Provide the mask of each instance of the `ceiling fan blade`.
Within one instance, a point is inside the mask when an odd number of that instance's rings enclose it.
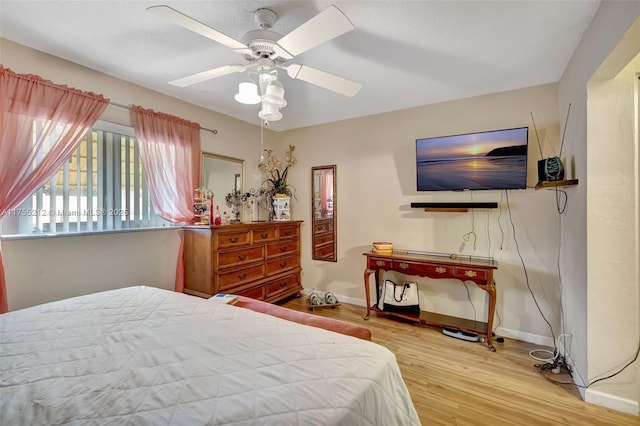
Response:
[[[241,72],[245,71],[246,67],[242,65],[227,65],[221,67],[215,68],[178,79],[169,82],[169,84],[180,87],[184,87],[229,74],[236,72]]]
[[[290,59],[306,51],[323,43],[355,29],[354,25],[350,21],[337,7],[331,6],[295,29],[280,39],[274,47],[274,51],[281,57],[285,59]]]
[[[301,80],[349,97],[355,96],[361,88],[361,84],[343,78],[305,65],[292,64],[287,67],[287,73],[291,78]]]
[[[213,40],[231,49],[247,49],[246,45],[182,13],[166,5],[148,7],[146,10],[156,15],[169,20],[187,29],[195,32]]]

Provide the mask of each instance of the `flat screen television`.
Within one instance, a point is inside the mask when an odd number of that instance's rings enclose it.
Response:
[[[528,127],[516,128],[420,139],[416,139],[416,157],[417,191],[499,190],[506,189],[526,189],[527,164]]]

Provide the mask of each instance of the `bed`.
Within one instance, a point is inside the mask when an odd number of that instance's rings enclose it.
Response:
[[[415,425],[420,423],[393,354],[384,347],[363,339],[287,320],[252,310],[146,286],[137,286],[77,297],[0,315],[0,425],[100,424],[135,425],[272,425]]]

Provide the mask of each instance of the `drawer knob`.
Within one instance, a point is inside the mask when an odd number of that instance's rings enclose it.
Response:
[[[234,243],[238,242],[238,237],[229,237],[229,242]]]
[[[264,233],[262,235],[261,233],[261,238],[264,239],[266,239],[268,236],[268,234]]]
[[[246,272],[245,273],[239,274],[237,275],[238,279],[242,280],[246,278],[249,275]]]
[[[291,231],[285,231],[285,236],[289,236],[293,233]]]
[[[446,268],[444,267],[437,267],[436,266],[435,271],[440,274],[446,273]]]
[[[280,251],[283,252],[287,251],[286,250],[286,247],[280,247]]]
[[[384,261],[380,260],[379,259],[376,263],[377,266],[383,267],[385,265]]]
[[[399,268],[404,269],[408,269],[409,267],[410,266],[406,263],[404,262],[400,262],[402,263],[399,263]]]
[[[287,261],[282,262],[280,263],[280,267],[283,268],[286,266],[287,266]]]
[[[472,270],[465,270],[464,275],[468,277],[472,278],[477,276],[477,272]]]
[[[280,285],[280,287],[282,287],[286,286],[287,283],[286,282],[282,282],[278,285]]]
[[[245,254],[243,255],[239,255],[237,256],[239,260],[243,261],[244,260],[246,259],[247,255]]]

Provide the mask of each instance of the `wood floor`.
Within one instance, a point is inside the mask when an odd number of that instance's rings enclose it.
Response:
[[[640,417],[621,413],[584,402],[575,386],[557,385],[544,378],[534,368],[535,361],[527,354],[540,346],[506,338],[504,343],[495,343],[496,352],[490,352],[482,343],[472,343],[443,335],[440,329],[372,315],[368,322],[363,319],[364,307],[343,304],[336,308],[315,309],[315,314],[347,321],[367,327],[372,331],[373,341],[386,347],[395,354],[416,409],[423,425],[471,425],[476,426],[495,425],[581,425],[640,425]],[[293,298],[284,302],[283,306],[300,311],[308,312],[304,298]],[[550,373],[553,379],[569,381],[567,376]]]

